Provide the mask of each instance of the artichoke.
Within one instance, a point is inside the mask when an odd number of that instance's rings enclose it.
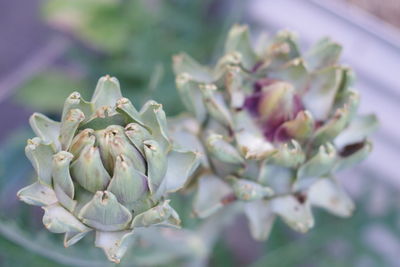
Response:
[[[91,231],[95,231],[95,245],[103,249],[109,260],[118,263],[128,248],[135,241],[134,232],[136,228],[154,226],[179,227],[180,221],[178,214],[170,205],[166,195],[183,187],[187,179],[198,164],[198,153],[175,149],[171,146],[167,132],[166,116],[161,105],[150,99],[138,112],[129,100],[122,97],[118,80],[114,77],[106,76],[99,79],[96,89],[90,102],[86,101],[75,91],[65,101],[60,123],[38,113],[31,115],[30,124],[37,137],[29,140],[25,150],[27,156],[36,171],[37,179],[35,183],[20,190],[17,195],[20,199],[28,204],[41,206],[44,210],[43,223],[48,230],[55,233],[65,233],[64,243],[66,247],[73,245]]]
[[[229,32],[225,45],[225,53],[212,68],[201,65],[184,52],[173,57],[173,66],[176,76],[176,85],[182,100],[192,117],[185,116],[175,119],[171,128],[173,139],[177,146],[190,148],[202,153],[202,169],[193,178],[198,187],[193,210],[199,217],[205,217],[230,203],[235,203],[242,208],[248,219],[252,236],[260,241],[267,238],[277,215],[295,231],[307,232],[314,224],[311,207],[316,206],[324,208],[336,215],[344,217],[350,216],[355,208],[353,202],[334,177],[334,173],[360,162],[370,153],[372,146],[367,136],[376,128],[377,121],[374,115],[357,115],[360,96],[353,88],[354,75],[351,69],[338,63],[341,46],[327,38],[321,40],[305,53],[301,54],[294,34],[287,31],[280,32],[271,39],[262,37],[254,48],[251,44],[248,27],[236,24]]]

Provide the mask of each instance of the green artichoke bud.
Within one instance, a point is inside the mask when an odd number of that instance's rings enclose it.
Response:
[[[134,239],[135,228],[153,226],[179,227],[180,221],[178,214],[169,204],[167,194],[178,190],[184,186],[188,178],[199,163],[199,154],[191,151],[172,148],[167,132],[166,117],[161,105],[153,101],[148,101],[139,112],[128,99],[122,97],[117,78],[106,76],[100,79],[90,102],[81,98],[78,92],[73,93],[66,99],[60,122],[54,121],[41,114],[34,113],[30,119],[30,123],[37,137],[29,140],[25,151],[36,172],[37,182],[20,190],[17,197],[28,204],[42,206],[45,211],[43,222],[48,230],[55,233],[65,233],[64,245],[67,247],[77,242],[92,230],[96,232],[96,246],[103,248],[109,260],[118,263]]]
[[[176,55],[173,60],[177,88],[184,103],[193,116],[176,120],[171,130],[174,142],[197,151],[205,153],[202,165],[203,170],[196,173],[198,190],[194,206],[195,215],[206,217],[229,203],[240,204],[249,220],[251,232],[256,239],[266,239],[277,215],[294,230],[305,232],[315,224],[310,207],[319,206],[339,216],[350,216],[355,205],[333,177],[334,173],[357,163],[364,159],[372,149],[368,136],[377,126],[377,120],[374,115],[358,115],[359,94],[352,88],[354,78],[351,69],[338,63],[341,47],[329,39],[323,39],[305,53],[301,55],[295,36],[289,32],[280,32],[273,38],[253,48],[247,27],[236,25],[229,32],[225,46],[225,53],[213,67],[202,66],[186,54]]]

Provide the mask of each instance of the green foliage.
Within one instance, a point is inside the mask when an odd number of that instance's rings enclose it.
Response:
[[[45,267],[56,266],[55,263],[34,253],[28,252],[26,250],[2,237],[0,237],[0,262],[1,266],[5,267],[20,266]],[[59,266],[67,266],[65,265],[56,265]]]
[[[224,36],[227,29],[234,21],[240,21],[241,11],[241,5],[231,5],[231,1],[223,1],[199,0],[191,1],[183,0],[141,1],[133,0],[69,1],[57,0],[44,2],[43,13],[46,21],[52,26],[64,32],[68,32],[78,39],[84,47],[73,45],[66,56],[66,61],[72,61],[80,66],[81,76],[85,77],[81,86],[95,83],[97,77],[107,74],[118,77],[121,83],[123,94],[132,100],[135,105],[140,105],[150,98],[163,103],[168,114],[175,114],[183,109],[175,89],[174,78],[171,68],[171,56],[176,53],[185,50],[203,62],[211,60],[209,53]],[[51,72],[45,72],[40,77],[25,85],[18,97],[24,104],[39,103],[41,112],[52,111],[57,104],[53,103],[53,95],[66,95],[63,87],[79,89],[82,93],[83,87],[75,88],[76,82],[70,80],[63,83],[63,79]],[[39,87],[44,94],[32,93]],[[60,83],[56,87],[52,82],[57,83],[58,78]],[[31,104],[35,107],[39,105]]]
[[[126,11],[117,1],[100,1],[94,0],[84,1],[75,0],[71,1],[48,1],[43,9],[43,13],[50,23],[60,28],[68,28],[73,30],[83,40],[91,42],[91,44],[99,49],[114,52],[121,50],[128,37],[126,33],[129,31],[129,26],[126,22],[126,15],[120,15]]]
[[[63,71],[58,69],[54,69],[43,72],[34,77],[18,90],[16,97],[19,102],[35,110],[44,110],[51,113],[56,114],[64,103],[67,96],[80,88],[87,88],[85,81],[84,81],[77,77],[72,77]],[[83,97],[88,97],[90,92],[87,90],[83,90]]]
[[[235,266],[235,264],[232,251],[230,251],[227,247],[226,243],[222,241],[219,241],[215,246],[213,256],[214,256],[210,261],[210,265],[215,266],[225,267],[231,266]]]

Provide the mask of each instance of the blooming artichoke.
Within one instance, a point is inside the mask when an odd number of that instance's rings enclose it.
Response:
[[[173,57],[173,65],[176,76],[176,85],[184,104],[195,117],[182,117],[175,120],[172,129],[175,143],[182,147],[188,147],[203,153],[202,168],[196,177],[198,188],[194,206],[195,213],[201,217],[206,217],[228,203],[236,203],[243,208],[249,222],[252,235],[259,240],[266,239],[277,215],[294,230],[304,233],[314,225],[311,206],[322,207],[339,216],[351,216],[355,205],[333,176],[335,172],[349,167],[365,158],[371,150],[371,144],[367,137],[376,126],[377,122],[374,115],[358,115],[359,94],[352,88],[354,77],[352,70],[338,63],[341,46],[327,38],[321,40],[306,53],[301,54],[294,34],[286,31],[280,32],[272,39],[262,38],[253,48],[246,26],[236,25],[229,32],[225,46],[225,53],[212,68],[203,66],[187,55],[182,53]]]
[[[113,77],[107,76],[100,78],[90,103],[86,101],[76,91],[66,99],[60,123],[38,113],[31,115],[30,124],[37,137],[29,140],[25,151],[36,172],[37,182],[20,190],[17,197],[28,204],[42,206],[44,210],[43,223],[48,230],[55,233],[65,233],[64,245],[67,247],[74,244],[92,230],[96,232],[95,245],[104,249],[109,260],[119,262],[128,247],[134,240],[134,230],[139,227],[158,226],[167,226],[178,227],[180,222],[178,214],[169,204],[169,200],[165,198],[167,193],[176,191],[182,187],[191,173],[197,167],[198,154],[193,152],[173,149],[169,141],[167,130],[166,117],[161,105],[153,101],[148,101],[139,112],[127,98],[122,97],[118,80]]]

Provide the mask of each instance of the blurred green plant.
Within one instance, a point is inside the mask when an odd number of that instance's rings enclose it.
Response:
[[[44,19],[53,27],[79,40],[72,45],[65,57],[65,62],[45,71],[25,84],[17,93],[17,100],[42,112],[55,112],[71,91],[67,89],[79,85],[93,84],[98,77],[108,73],[119,78],[124,95],[133,100],[135,105],[139,105],[149,98],[164,103],[168,115],[175,114],[183,109],[175,89],[174,78],[171,68],[171,55],[184,50],[205,62],[210,61],[210,55],[206,51],[214,50],[215,44],[221,43],[229,26],[235,21],[241,21],[242,4],[236,1],[214,0],[156,0],[152,1],[136,0],[101,0],[73,1],[53,0],[44,2],[43,11]],[[72,61],[74,66],[67,64]]]
[[[78,88],[87,88],[85,81],[76,77],[71,77],[64,72],[58,69],[54,69],[39,74],[31,79],[24,87],[17,91],[18,100],[23,104],[33,108],[44,110],[50,112],[57,112],[65,99],[64,94],[68,95]],[[89,90],[85,90],[83,97],[88,98],[90,94]]]

